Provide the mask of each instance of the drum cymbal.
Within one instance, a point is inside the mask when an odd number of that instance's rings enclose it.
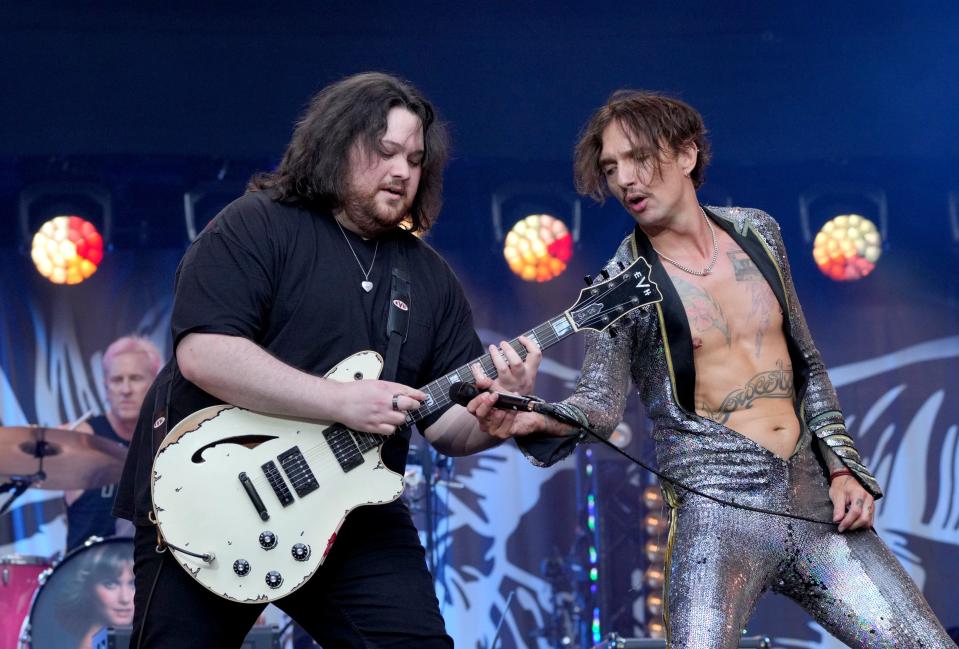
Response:
[[[36,488],[56,490],[92,489],[119,481],[127,449],[124,445],[92,434],[56,428],[16,426],[12,427],[0,427],[0,479],[6,480],[12,477],[29,477],[42,469],[46,477],[32,486]]]

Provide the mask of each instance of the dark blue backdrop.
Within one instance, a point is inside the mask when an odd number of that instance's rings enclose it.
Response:
[[[949,193],[959,191],[955,32],[959,10],[953,3],[847,3],[833,7],[697,3],[567,6],[561,3],[484,8],[455,2],[433,7],[372,3],[232,4],[228,9],[170,4],[163,9],[100,3],[33,3],[5,7],[0,36],[4,91],[0,96],[0,241],[9,261],[0,268],[0,416],[2,425],[61,422],[104,402],[98,379],[101,350],[115,336],[140,329],[168,348],[167,322],[173,270],[186,242],[182,193],[201,187],[210,193],[199,209],[204,216],[240,191],[250,173],[278,159],[305,100],[326,82],[373,68],[407,76],[433,99],[453,129],[455,156],[448,171],[445,212],[429,240],[451,261],[469,293],[483,338],[512,336],[569,306],[586,272],[594,272],[632,226],[619,206],[583,203],[580,235],[569,272],[547,285],[527,285],[508,273],[490,214],[493,194],[520,187],[527,197],[503,204],[507,228],[524,208],[543,206],[570,222],[570,152],[581,123],[612,89],[641,86],[675,93],[702,109],[716,153],[703,200],[762,207],[781,221],[801,299],[862,449],[890,493],[880,508],[876,526],[920,583],[946,625],[959,625],[948,588],[959,567],[959,420],[954,403],[959,349],[956,272],[959,242],[949,219]],[[573,547],[582,517],[576,508],[573,463],[547,471],[529,468],[509,446],[457,463],[455,479],[467,489],[448,489],[436,543],[446,564],[438,585],[451,632],[461,646],[486,646],[511,590],[516,592],[503,632],[504,646],[547,646],[531,635],[545,625],[554,604],[538,563],[545,554]],[[51,287],[32,270],[17,228],[17,195],[32,182],[78,180],[99,183],[112,193],[114,213],[113,248],[96,276],[80,288]],[[887,241],[877,272],[862,282],[838,285],[817,273],[800,222],[799,197],[814,187],[839,184],[882,191],[888,208]],[[56,495],[38,493],[0,525],[8,549],[35,554],[54,553],[63,539]],[[832,645],[798,608],[775,597],[764,602],[749,628],[780,636],[782,646],[828,649]],[[539,390],[550,399],[562,396],[581,359],[581,342],[573,339],[549,351]],[[635,615],[618,616],[603,631],[638,632],[643,620],[640,605]],[[633,450],[648,452],[641,413],[634,402],[626,419],[638,433]],[[613,562],[624,574],[646,564],[628,553]],[[636,588],[623,596],[639,602],[644,594]]]

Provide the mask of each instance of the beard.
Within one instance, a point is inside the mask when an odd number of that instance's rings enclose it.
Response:
[[[370,238],[377,236],[396,227],[409,217],[411,205],[405,195],[393,201],[389,201],[386,207],[376,199],[381,188],[377,187],[372,193],[364,193],[350,186],[342,201],[341,206],[346,218],[352,222],[363,236]]]

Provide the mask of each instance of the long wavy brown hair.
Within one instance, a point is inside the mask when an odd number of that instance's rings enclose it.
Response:
[[[664,155],[673,155],[683,147],[692,144],[698,149],[697,162],[690,174],[694,187],[699,188],[705,180],[705,169],[710,159],[710,148],[703,120],[699,112],[684,102],[658,93],[635,90],[620,90],[613,93],[604,105],[593,114],[582,131],[574,154],[574,182],[578,193],[602,202],[610,193],[599,162],[602,149],[602,135],[607,126],[614,122],[618,122],[634,142],[639,155],[652,155],[659,173],[658,166]]]
[[[348,190],[349,150],[356,141],[369,152],[379,152],[381,138],[386,133],[388,112],[395,107],[405,108],[421,119],[424,138],[424,155],[420,182],[409,214],[407,228],[415,232],[426,232],[435,221],[442,205],[443,170],[448,156],[448,134],[445,125],[438,119],[430,102],[409,83],[387,74],[371,72],[348,77],[325,88],[312,98],[306,111],[297,123],[282,160],[275,171],[253,175],[247,187],[248,191],[270,190],[277,201],[320,209],[337,209]]]

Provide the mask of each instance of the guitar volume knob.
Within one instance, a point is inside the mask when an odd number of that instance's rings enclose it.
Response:
[[[280,587],[283,582],[283,578],[281,574],[277,571],[269,571],[265,577],[265,581],[268,587],[272,589],[276,589]]]
[[[250,566],[249,562],[243,559],[237,559],[233,565],[233,569],[236,575],[243,577],[249,574],[251,566]]]
[[[259,545],[265,550],[270,550],[276,547],[278,540],[276,535],[270,531],[264,531],[259,536]]]
[[[296,561],[305,561],[311,556],[311,549],[309,545],[302,543],[297,543],[291,547],[291,554]]]

